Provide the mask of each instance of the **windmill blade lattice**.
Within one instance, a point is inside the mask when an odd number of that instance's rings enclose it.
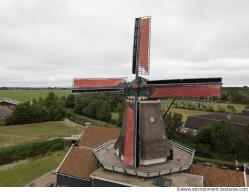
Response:
[[[126,80],[126,78],[84,78],[79,78],[81,79],[75,78],[73,82],[73,87],[72,92],[75,93],[93,93],[104,92],[119,93],[123,93],[124,91],[124,87]]]

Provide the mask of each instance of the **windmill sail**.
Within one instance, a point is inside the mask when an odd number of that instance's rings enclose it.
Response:
[[[133,58],[132,73],[135,74],[149,75],[150,59],[150,33],[151,21],[151,17],[139,17],[141,18],[136,18],[135,23],[134,39],[133,52]]]
[[[179,79],[167,80],[149,81],[147,82],[147,86],[151,87],[151,94],[148,98],[155,99],[159,99],[171,97],[220,97],[221,91],[221,78],[200,78],[198,79]]]
[[[85,93],[106,92],[123,93],[124,89],[125,78],[100,78],[102,79],[94,78],[83,78],[79,79],[75,78],[73,82],[73,87],[72,92],[75,93]]]

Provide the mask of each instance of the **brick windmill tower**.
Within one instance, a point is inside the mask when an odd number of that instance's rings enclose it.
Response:
[[[117,141],[108,142],[102,146],[98,147],[94,152],[99,161],[105,169],[145,177],[152,177],[177,171],[187,169],[191,163],[194,151],[170,141],[165,132],[165,127],[162,115],[160,109],[160,100],[168,98],[197,97],[220,97],[221,78],[182,79],[162,80],[149,80],[141,76],[149,75],[150,69],[150,39],[151,17],[141,17],[135,19],[135,25],[132,68],[132,72],[135,76],[134,80],[130,82],[126,82],[124,78],[87,79],[74,79],[73,86],[73,93],[96,93],[100,92],[123,93],[126,98],[121,135]]]

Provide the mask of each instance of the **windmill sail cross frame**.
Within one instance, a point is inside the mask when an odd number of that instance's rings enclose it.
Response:
[[[133,49],[132,73],[136,75],[135,78],[132,82],[127,82],[125,78],[105,78],[99,79],[93,78],[74,79],[72,93],[92,93],[105,92],[125,94],[126,98],[122,129],[120,137],[115,145],[115,147],[117,158],[120,158],[123,164],[139,168],[140,164],[144,166],[155,163],[164,163],[173,157],[172,147],[165,132],[165,128],[160,109],[160,99],[183,97],[220,97],[221,94],[222,78],[205,78],[183,79],[157,80],[147,80],[139,75],[149,75],[150,69],[150,40],[151,34],[150,30],[151,26],[151,17],[140,17],[135,19],[135,23]],[[147,150],[146,146],[153,146],[153,149]],[[152,141],[150,136],[153,136],[154,141]],[[152,124],[154,124],[154,128],[152,130]]]

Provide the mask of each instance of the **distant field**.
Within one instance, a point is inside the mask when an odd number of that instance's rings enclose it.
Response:
[[[210,112],[194,110],[183,109],[177,108],[173,108],[173,106],[170,110],[170,112],[175,113],[173,112],[181,113],[183,116],[183,121],[186,121],[187,117],[193,115],[199,115],[206,114],[210,113]],[[207,106],[210,105],[215,109],[213,110],[217,110],[219,105],[223,107],[226,111],[227,112],[229,112],[228,108],[226,107],[230,104],[224,103],[207,102],[201,101],[197,101],[179,100],[174,101],[180,103],[182,102],[187,103],[192,103],[193,105],[199,103],[207,105]],[[167,109],[169,105],[172,100],[163,100],[161,104],[163,110],[165,110]],[[244,109],[245,105],[241,104],[232,104],[239,113],[240,111]]]
[[[23,143],[25,143],[48,138],[59,137],[69,136],[77,134],[79,134],[83,131],[82,128],[74,126],[69,123],[67,123],[60,121],[52,121],[54,122],[37,123],[20,125],[4,126],[0,127],[0,147],[15,145]]]
[[[56,93],[57,96],[66,96],[70,94],[71,92],[71,90],[62,90],[52,89],[50,90],[0,90],[0,97],[5,97],[20,101],[20,102],[24,102],[29,101],[34,99],[38,99],[41,97],[46,97],[49,92],[53,92]]]
[[[195,115],[208,114],[209,112],[198,111],[194,110],[181,109],[175,108],[171,108],[169,112],[176,113],[181,113],[183,117],[183,119],[181,120],[186,121],[187,117],[190,116]]]
[[[188,103],[192,103],[194,105],[198,103],[203,104],[207,106],[211,106],[215,109],[213,110],[218,110],[218,106],[224,107],[223,108],[227,111],[225,112],[229,112],[229,111],[227,107],[227,106],[231,104],[228,103],[222,103],[212,102],[198,101],[194,101],[182,100],[178,100],[175,102],[182,103],[180,102]],[[243,104],[235,104],[231,103],[232,106],[233,105],[238,112],[241,112],[245,107],[245,105]]]
[[[4,186],[14,187],[23,186],[30,183],[32,181],[53,170],[57,168],[64,157],[66,153],[66,151],[60,151],[62,152],[57,152],[54,154],[44,157],[39,157],[34,159],[12,167],[2,170],[0,170],[0,187],[6,187]]]

